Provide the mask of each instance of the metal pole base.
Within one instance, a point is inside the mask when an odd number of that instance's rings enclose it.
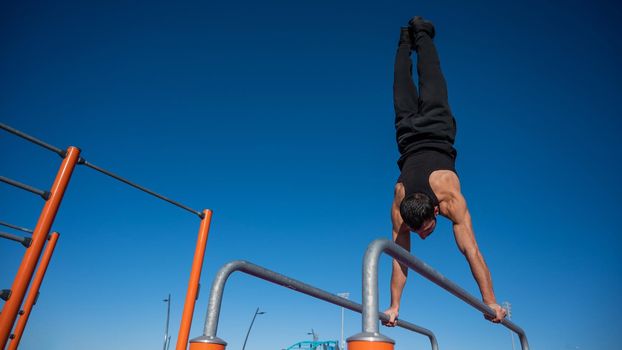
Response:
[[[225,350],[227,343],[223,340],[217,337],[201,336],[190,340],[190,350]]]
[[[347,350],[394,350],[394,346],[395,342],[394,340],[379,333],[375,333],[363,332],[350,337],[347,340]]]

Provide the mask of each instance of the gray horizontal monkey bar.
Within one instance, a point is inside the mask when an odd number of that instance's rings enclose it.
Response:
[[[64,158],[66,152],[56,147],[42,141],[34,137],[22,132],[7,125],[0,122],[0,128],[6,131],[22,138],[42,147],[54,152]]]
[[[16,230],[32,234],[33,232],[33,230],[32,230],[15,225],[11,224],[6,222],[0,221],[0,226],[4,226]]]
[[[33,187],[22,183],[18,181],[7,178],[3,176],[0,176],[0,182],[4,182],[8,184],[21,189],[38,195],[44,199],[46,201],[49,197],[50,193]]]
[[[84,158],[80,158],[79,163],[118,180],[140,190],[192,213],[198,216],[202,219],[204,218],[204,214],[178,202],[170,199],[146,188],[119,176],[111,172],[86,161]],[[54,152],[65,158],[66,152],[54,146],[48,144],[36,138],[0,122],[0,129],[4,129],[8,132],[25,139],[31,142]],[[29,186],[16,182],[3,181],[15,186],[40,195],[43,197],[44,195],[49,196],[49,192],[40,191]],[[10,179],[2,178],[3,179],[9,180]]]
[[[80,158],[79,164],[84,165],[103,174],[113,178],[124,183],[142,191],[176,206],[192,213],[198,216],[202,219],[204,218],[204,214],[178,202],[170,199],[144,187],[128,180],[107,170],[88,162],[84,158]]]
[[[0,237],[11,240],[21,243],[24,247],[28,248],[30,245],[32,241],[32,239],[27,237],[23,237],[0,231]]]

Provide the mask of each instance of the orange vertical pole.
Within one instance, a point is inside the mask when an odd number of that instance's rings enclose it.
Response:
[[[6,301],[0,314],[0,349],[4,349],[6,345],[29,284],[51,227],[74,169],[79,159],[80,149],[73,147],[69,147],[62,162],[54,182],[50,190],[50,196],[43,208],[36,226],[32,235],[32,243],[25,253],[12,285],[10,298]]]
[[[198,294],[199,282],[204,259],[205,252],[211,220],[212,212],[211,210],[203,210],[204,217],[201,222],[194,256],[192,266],[191,274],[185,301],[180,328],[176,345],[176,350],[185,350],[187,347],[195,304]]]
[[[36,271],[31,288],[30,289],[24,303],[23,312],[19,318],[15,327],[14,334],[9,343],[8,350],[15,350],[17,349],[33,307],[36,301],[43,280],[59,236],[58,232],[53,232],[50,236],[49,241],[45,248],[39,266]]]

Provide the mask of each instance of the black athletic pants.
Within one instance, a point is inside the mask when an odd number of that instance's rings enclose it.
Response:
[[[408,155],[424,149],[437,149],[447,153],[455,159],[456,152],[453,147],[456,133],[456,123],[449,106],[446,82],[442,73],[436,48],[431,38],[424,32],[418,32],[415,39],[415,47],[417,54],[417,66],[419,94],[412,78],[411,46],[410,42],[400,42],[397,52],[394,69],[394,99],[396,138],[401,157],[398,163],[400,168]]]

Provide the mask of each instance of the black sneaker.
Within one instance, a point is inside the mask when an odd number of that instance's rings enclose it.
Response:
[[[430,38],[434,38],[435,34],[435,29],[433,24],[431,21],[427,20],[420,16],[417,16],[412,18],[409,22],[409,27],[413,29],[414,35],[416,35],[421,32],[424,32],[428,34]]]

